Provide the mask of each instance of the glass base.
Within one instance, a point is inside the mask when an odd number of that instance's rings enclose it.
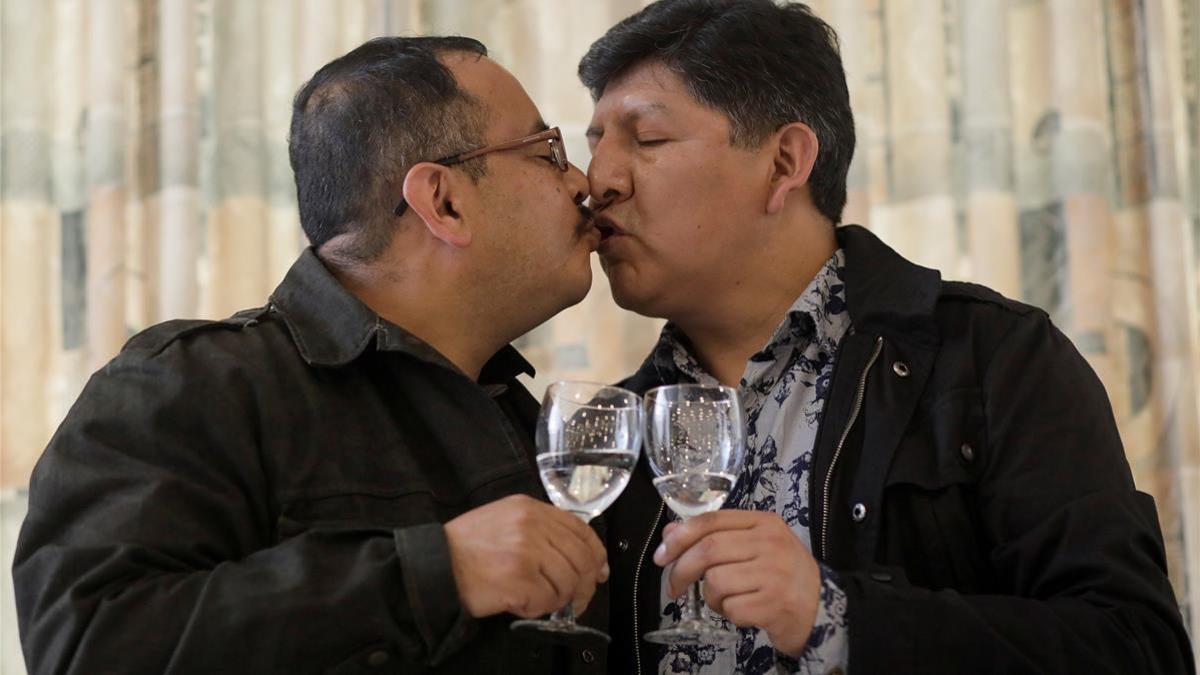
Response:
[[[718,628],[705,621],[697,619],[684,620],[672,627],[653,631],[644,635],[646,641],[657,644],[672,645],[713,645],[723,647],[736,645],[740,636],[738,632]]]
[[[511,631],[527,634],[535,633],[542,635],[558,636],[564,638],[574,638],[587,637],[599,639],[606,643],[611,642],[611,637],[605,632],[570,621],[558,619],[524,619],[513,622],[510,626]]]

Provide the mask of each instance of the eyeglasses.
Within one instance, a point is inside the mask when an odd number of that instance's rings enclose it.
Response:
[[[531,135],[494,145],[482,147],[433,161],[434,163],[446,166],[451,166],[494,152],[516,149],[539,142],[548,142],[550,147],[552,160],[561,171],[566,172],[569,166],[566,151],[559,127],[554,127]],[[407,208],[407,202],[402,198],[395,208],[393,214],[398,217],[402,216]]]

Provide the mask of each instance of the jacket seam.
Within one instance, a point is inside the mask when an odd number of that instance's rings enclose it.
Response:
[[[995,348],[987,358],[987,364],[979,381],[979,386],[983,407],[984,437],[991,456],[995,456],[999,447],[992,435],[992,427],[990,423],[991,413],[991,398],[987,384],[991,376],[993,366],[997,355],[1008,342],[1009,337],[1015,332],[1021,323],[1021,318],[1013,320],[1010,325],[997,340]],[[986,465],[983,469],[986,473]]]
[[[239,313],[255,311],[259,313],[249,316],[244,320],[234,318],[236,314],[225,319],[217,320],[200,320],[183,327],[152,348],[148,347],[143,352],[147,358],[155,358],[175,343],[180,342],[197,334],[212,330],[240,330],[244,328],[252,321],[256,321],[266,312],[266,306],[249,310],[243,310]],[[139,347],[132,344],[136,340],[158,326],[153,326],[129,338],[122,350],[139,351]]]
[[[1004,297],[999,295],[995,298],[972,294],[947,288],[947,283],[957,283],[955,282],[943,282],[937,301],[931,315],[935,317],[938,313],[937,304],[958,302],[968,304],[979,304],[993,306],[1012,314],[1019,316],[1046,314],[1043,309]]]

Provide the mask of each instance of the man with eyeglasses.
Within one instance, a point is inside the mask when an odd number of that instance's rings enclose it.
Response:
[[[600,240],[584,201],[587,178],[567,161],[559,130],[548,128],[515,78],[488,58],[484,45],[466,38],[382,38],[367,43],[320,69],[296,96],[289,144],[302,226],[311,242],[265,305],[220,321],[173,321],[145,330],[89,382],[36,467],[13,570],[23,648],[30,673],[517,672],[603,672],[603,646],[546,647],[509,634],[512,616],[537,617],[572,601],[581,611],[608,574],[603,544],[580,520],[547,504],[535,471],[530,438],[538,406],[515,378],[532,369],[508,343],[584,297],[591,284],[590,255]],[[603,626],[607,618],[585,614],[580,621]]]

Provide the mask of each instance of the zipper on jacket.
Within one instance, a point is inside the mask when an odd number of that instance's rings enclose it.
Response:
[[[642,547],[635,569],[635,574],[633,582],[633,602],[632,606],[633,616],[633,643],[637,675],[641,675],[642,671],[640,655],[640,644],[641,640],[638,622],[638,591],[640,572],[649,546],[665,509],[665,502],[660,501],[660,507],[653,524]]]
[[[851,430],[861,412],[865,396],[865,389],[869,372],[881,353],[884,341],[882,335],[876,339],[875,348],[861,374],[858,382],[854,404],[849,420],[840,437],[823,483],[821,523],[820,550],[817,558],[823,560],[827,552],[829,514],[832,477],[841,452]]]

